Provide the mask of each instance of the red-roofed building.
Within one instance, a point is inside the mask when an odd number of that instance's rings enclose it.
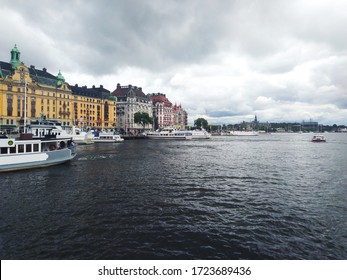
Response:
[[[169,127],[174,127],[175,123],[174,122],[174,117],[172,104],[168,99],[165,94],[159,93],[152,93],[154,94],[150,94],[153,104],[154,129]]]
[[[183,109],[181,105],[176,105],[176,103],[173,107],[173,111],[175,127],[178,129],[183,130],[185,130],[188,122],[188,116],[187,112]]]
[[[147,113],[151,117],[153,116],[152,111],[152,101],[150,97],[143,93],[142,88],[130,85],[126,86],[122,86],[118,83],[116,89],[111,94],[116,97],[117,101],[117,108],[116,129],[123,130],[127,133],[137,133],[137,130],[143,129],[142,125],[134,123],[134,114],[138,112]],[[148,124],[144,129],[152,129],[152,124]]]

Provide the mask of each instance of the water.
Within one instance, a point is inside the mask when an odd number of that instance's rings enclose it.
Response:
[[[129,140],[119,144],[97,144],[79,147],[79,155],[70,163],[50,168],[0,174],[0,259],[347,259],[347,134],[327,134],[327,143],[313,143],[309,141],[313,134],[273,134],[254,137],[214,137],[210,140],[190,141]]]

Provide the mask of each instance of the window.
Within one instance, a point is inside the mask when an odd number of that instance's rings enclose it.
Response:
[[[7,154],[8,152],[8,148],[6,147],[2,147],[0,150],[0,154]]]
[[[13,112],[13,98],[12,94],[8,94],[10,95],[7,95],[7,112],[8,116],[12,116]]]
[[[34,152],[38,152],[39,150],[39,144],[34,144],[33,146],[33,150]]]
[[[10,147],[10,152],[11,154],[16,153],[16,147]]]
[[[30,144],[26,144],[26,152],[32,152],[32,145]]]
[[[18,153],[24,153],[24,144],[19,144],[18,147]]]

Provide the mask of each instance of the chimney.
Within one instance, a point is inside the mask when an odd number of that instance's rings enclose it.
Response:
[[[32,69],[35,69],[35,66],[34,65],[30,65],[31,70]]]
[[[43,68],[43,72],[45,72],[46,74],[47,70],[46,68],[45,68]]]

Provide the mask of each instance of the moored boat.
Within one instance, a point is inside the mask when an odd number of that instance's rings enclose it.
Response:
[[[110,132],[94,132],[94,142],[97,143],[120,143],[124,141],[124,139],[119,136],[121,135]]]
[[[203,129],[198,129],[190,131],[185,131],[188,133],[192,133],[192,139],[207,139],[211,138],[211,134],[204,129],[202,128]]]
[[[222,131],[221,136],[258,136],[260,132],[252,130],[250,131],[242,131],[232,130],[234,131],[229,131],[223,132]]]
[[[75,143],[83,145],[92,144],[94,143],[94,136],[92,132],[90,131],[84,131],[81,129],[77,127],[73,126],[71,130],[67,131],[68,133],[72,138]]]
[[[193,139],[193,135],[191,131],[182,131],[171,128],[163,128],[165,129],[155,131],[151,131],[146,134],[146,137],[149,139],[160,140],[160,139],[167,140],[189,140]]]
[[[71,139],[67,138],[63,139],[49,138],[43,140],[39,139],[33,139],[31,134],[23,134],[19,139],[9,138],[0,138],[0,172],[11,171],[34,168],[39,168],[63,163],[72,160],[76,155],[76,146]]]

